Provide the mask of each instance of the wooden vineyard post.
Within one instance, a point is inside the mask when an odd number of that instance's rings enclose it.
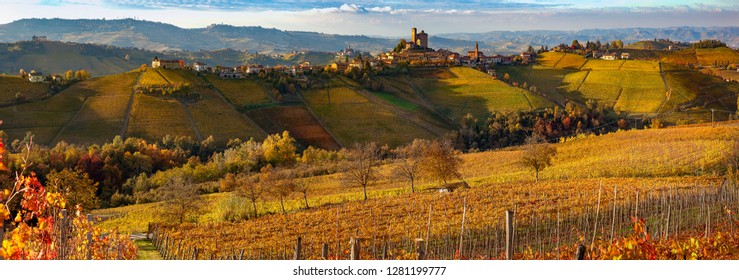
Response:
[[[586,249],[585,245],[581,244],[579,244],[577,250],[576,255],[576,259],[579,260],[584,260]]]
[[[92,260],[92,250],[93,246],[92,245],[92,216],[91,214],[87,214],[88,229],[87,236],[87,252],[86,259],[88,260]]]
[[[301,260],[302,241],[302,237],[297,237],[297,238],[294,255],[293,260]]]
[[[0,221],[0,247],[4,239],[5,227],[5,223],[4,221]],[[0,260],[3,260],[3,258],[4,257],[0,256]]]
[[[614,189],[613,205],[612,218],[611,229],[610,236],[610,240],[613,240],[614,236],[614,232],[616,216],[616,202],[617,190],[617,186],[615,186]]]
[[[328,253],[329,245],[327,243],[323,243],[322,248],[322,259],[327,260],[328,258]]]
[[[66,258],[67,232],[67,228],[68,214],[66,209],[62,209],[62,221],[60,225],[60,239],[59,254],[58,258],[62,260]]]
[[[199,251],[197,247],[194,247],[192,251],[193,251],[192,258],[193,260],[197,260],[198,258]]]
[[[512,260],[513,258],[513,238],[514,238],[513,234],[514,226],[513,228],[514,216],[514,211],[510,210],[506,210],[506,259],[508,260]]]
[[[350,259],[353,260],[360,260],[361,242],[361,238],[356,237],[352,237],[351,242],[351,250]]]
[[[416,240],[415,238],[416,251],[418,255],[417,260],[425,260],[426,258],[426,242],[424,239],[418,238]]]

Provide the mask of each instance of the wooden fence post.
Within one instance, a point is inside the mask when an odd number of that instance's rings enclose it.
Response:
[[[425,250],[426,246],[426,242],[424,239],[418,238],[416,240],[415,238],[416,251],[418,255],[417,259],[420,260],[425,260],[426,258],[426,254],[427,252]]]
[[[4,239],[5,227],[5,223],[4,221],[0,221],[0,247]],[[2,256],[0,256],[0,260],[4,260]]]
[[[92,247],[93,249],[92,242],[92,216],[91,214],[87,214],[88,229],[87,236],[87,244],[88,244],[87,248],[87,252],[86,259],[88,260],[92,260]]]
[[[302,239],[299,235],[297,238],[294,255],[293,260],[300,260],[302,256],[301,257],[302,243]]]
[[[514,211],[510,210],[506,210],[506,259],[508,260],[512,260],[514,255],[513,248],[513,242],[514,238],[513,233],[514,227],[513,229],[514,215]]]
[[[351,252],[350,259],[353,260],[360,260],[361,242],[361,238],[356,237],[352,237],[351,242]]]
[[[577,250],[576,255],[576,259],[579,260],[584,260],[586,249],[585,245],[581,244],[579,244]]]
[[[323,243],[322,250],[322,259],[327,260],[328,258],[329,245],[327,243]]]
[[[62,209],[62,221],[60,225],[60,239],[59,254],[58,258],[63,260],[66,259],[66,254],[67,236],[68,216],[67,209]]]

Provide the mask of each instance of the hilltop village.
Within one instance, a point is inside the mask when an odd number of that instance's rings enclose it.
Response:
[[[518,55],[503,56],[498,54],[492,55],[486,55],[479,49],[479,45],[475,44],[474,49],[470,50],[464,55],[453,51],[442,49],[435,50],[429,47],[429,35],[423,29],[419,32],[414,26],[411,30],[411,39],[401,39],[395,49],[374,56],[364,55],[349,47],[336,53],[339,59],[331,64],[327,65],[312,65],[308,62],[304,62],[297,65],[289,66],[280,65],[272,67],[266,67],[258,64],[231,66],[210,66],[202,62],[196,61],[189,64],[182,59],[162,59],[155,57],[151,63],[151,68],[184,69],[189,69],[199,72],[217,73],[222,79],[242,79],[251,74],[268,73],[282,73],[294,76],[299,76],[309,70],[321,70],[335,72],[347,72],[353,69],[362,70],[370,69],[378,72],[388,69],[408,67],[433,67],[466,66],[476,68],[494,74],[491,66],[496,65],[528,64],[533,62],[536,57],[536,52],[523,52]]]

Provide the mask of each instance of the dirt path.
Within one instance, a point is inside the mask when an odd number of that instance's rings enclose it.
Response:
[[[132,234],[132,239],[138,248],[137,253],[137,260],[161,260],[163,259],[159,252],[156,249],[152,243],[150,239],[134,239]]]
[[[86,104],[89,99],[89,97],[85,97],[80,107],[77,111],[72,118],[69,119],[66,123],[57,133],[50,143],[48,143],[49,146],[53,146],[59,139],[62,134],[68,127],[71,122],[77,118],[77,117],[84,108]]]
[[[672,89],[668,82],[667,83],[667,78],[665,73],[663,70],[662,63],[658,62],[659,67],[659,71],[667,92],[665,100],[660,104],[660,106],[657,111],[658,114],[662,114],[662,111],[667,102],[670,100],[672,93]]]
[[[131,90],[131,94],[129,100],[124,118],[124,119],[119,135],[123,138],[125,138],[125,135],[131,118],[132,112],[132,108],[134,101],[136,92],[135,91],[135,86],[139,84],[141,79],[143,75],[143,72],[140,72],[132,86]]]
[[[181,102],[178,102],[182,107],[189,124],[195,135],[198,140],[199,141],[203,141],[203,136],[198,127],[190,110],[186,103],[179,101]]]

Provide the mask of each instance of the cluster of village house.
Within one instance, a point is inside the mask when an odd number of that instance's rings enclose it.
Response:
[[[435,50],[428,47],[428,34],[422,30],[419,34],[416,28],[411,28],[411,39],[406,41],[405,48],[398,52],[392,51],[381,53],[377,57],[368,59],[356,58],[343,62],[335,62],[328,66],[331,70],[343,72],[348,69],[370,67],[379,70],[396,67],[401,64],[429,66],[447,66],[452,65],[456,66],[481,67],[487,69],[489,74],[495,75],[492,65],[527,64],[533,62],[537,53],[523,52],[518,55],[505,56],[497,54],[489,56],[480,51],[477,42],[474,49],[469,51],[464,56],[458,53],[443,49]],[[211,67],[201,62],[194,62],[190,67],[193,71],[216,73],[223,79],[241,79],[250,74],[277,72],[295,76],[299,76],[306,71],[324,69],[325,66],[311,65],[308,61],[294,66],[281,66],[267,67],[260,65],[246,65],[235,67]],[[156,57],[151,62],[151,68],[183,69],[188,67],[183,59],[167,60]],[[586,57],[608,60],[629,59],[629,53],[621,53],[596,51],[587,54]],[[29,74],[28,79],[32,82],[42,82],[47,80],[40,71]],[[356,52],[350,48],[340,51],[337,55],[345,57],[353,56]],[[53,79],[62,78],[56,74]]]
[[[335,62],[326,66],[316,66],[306,62],[293,66],[281,66],[267,67],[260,65],[246,65],[235,67],[211,67],[201,62],[195,62],[190,66],[192,70],[200,72],[209,72],[218,74],[222,79],[241,79],[250,74],[277,72],[298,76],[306,71],[323,69],[327,67],[332,70],[342,72],[352,68],[362,69],[366,67],[370,67],[379,70],[396,67],[401,64],[429,66],[464,66],[475,67],[482,66],[486,68],[493,65],[500,64],[504,65],[513,63],[528,64],[535,59],[536,53],[523,52],[519,55],[506,56],[498,55],[486,56],[479,48],[477,43],[475,49],[470,51],[464,56],[458,53],[443,49],[435,50],[428,47],[428,34],[422,31],[418,33],[416,28],[412,28],[411,39],[406,41],[405,49],[398,52],[393,51],[382,53],[374,58],[356,58],[342,62]],[[152,68],[158,68],[179,69],[188,67],[183,60],[165,60],[155,57],[151,64]],[[348,57],[356,53],[350,48],[340,51],[337,55]]]

